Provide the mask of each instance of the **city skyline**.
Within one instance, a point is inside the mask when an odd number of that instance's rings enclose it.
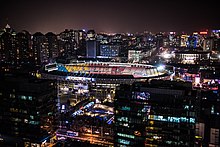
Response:
[[[71,1],[67,0],[62,2],[57,0],[53,1],[28,1],[24,0],[19,2],[14,0],[3,0],[0,9],[0,27],[3,28],[8,22],[16,31],[27,30],[32,33],[39,32],[47,33],[45,32],[53,32],[57,33],[61,32],[65,29],[86,29],[84,30],[95,29],[97,32],[120,33],[132,32],[131,33],[147,31],[157,32],[164,31],[190,32],[197,31],[203,31],[207,29],[219,29],[220,24],[218,20],[219,14],[217,11],[217,6],[212,3],[193,2],[185,1],[181,3],[176,1],[162,1],[158,0],[153,2],[140,0],[133,2],[123,0],[117,1],[114,0],[110,1],[102,1],[98,0],[92,1],[85,0],[81,1]]]

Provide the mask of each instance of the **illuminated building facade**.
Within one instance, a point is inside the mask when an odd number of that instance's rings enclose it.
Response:
[[[53,59],[59,56],[58,44],[58,40],[56,35],[54,33],[50,32],[46,34],[45,34],[47,45],[49,47],[47,47],[49,51],[49,58],[52,59]]]
[[[177,63],[190,64],[197,64],[202,62],[209,61],[210,57],[210,52],[208,51],[204,51],[190,50],[187,50],[183,51],[176,51],[175,54],[175,60]]]
[[[17,55],[18,63],[19,65],[23,65],[30,64],[33,62],[33,53],[31,45],[31,35],[30,33],[26,31],[23,31],[16,34],[16,48],[18,52],[18,57]]]
[[[212,51],[214,43],[214,38],[212,37],[208,37],[204,39],[203,46],[204,51]]]
[[[42,65],[44,63],[48,63],[49,61],[49,51],[48,46],[46,42],[46,38],[45,35],[39,32],[38,32],[34,34],[33,37],[33,45],[32,43],[33,54],[35,65]]]
[[[128,60],[133,62],[137,62],[136,63],[140,62],[140,61],[143,56],[142,54],[141,56],[141,52],[143,51],[139,50],[128,50]]]
[[[17,65],[17,58],[16,41],[16,32],[7,24],[0,37],[0,63],[2,63],[4,65]]]
[[[56,126],[55,120],[55,116],[57,112],[56,104],[57,92],[57,88],[55,80],[41,80],[31,77],[27,75],[22,76],[16,75],[9,75],[1,76],[0,89],[0,125],[5,127],[0,128],[1,139],[0,146],[34,146],[39,147],[44,142],[50,140],[48,132],[53,131],[53,126]]]
[[[114,101],[115,113],[114,111],[115,116],[114,121],[115,119],[114,130],[114,146],[136,146],[140,147],[144,146],[145,138],[146,134],[145,127],[147,119],[148,112],[150,108],[150,106],[148,106],[149,93],[134,91],[130,85],[119,85],[121,86],[116,89],[116,95]]]
[[[197,92],[192,89],[191,83],[176,82],[156,80],[153,80],[149,83],[135,83],[131,86],[127,85],[122,85],[116,90],[115,105],[115,146],[135,146],[133,145],[143,146],[194,146],[195,131],[195,127],[197,119],[196,110],[199,107],[196,105],[197,97]]]
[[[201,143],[205,146],[220,146],[220,125],[219,127],[220,121],[220,105],[219,90],[217,89],[213,90],[202,90],[201,93],[201,105],[199,118],[199,122],[196,127],[197,132],[196,136]]]
[[[60,42],[59,44],[61,56],[66,57],[74,57],[76,54],[76,49],[78,45],[77,41],[79,41],[79,40],[78,36],[79,37],[77,33],[78,32],[71,29],[70,30],[66,29],[57,36],[60,38],[58,38]]]
[[[181,34],[180,47],[187,47],[187,43],[188,41],[189,35],[187,35],[183,34],[182,36]]]
[[[119,45],[105,44],[101,44],[100,47],[100,56],[109,57],[118,57],[119,55],[120,50],[120,46]]]
[[[94,40],[87,40],[86,43],[86,57],[89,58],[96,58],[97,54],[97,42]]]
[[[94,30],[88,30],[87,34],[87,38],[85,39],[90,40],[96,40],[96,34]]]

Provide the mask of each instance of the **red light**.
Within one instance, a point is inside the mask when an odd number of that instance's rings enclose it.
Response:
[[[205,31],[200,32],[201,35],[205,35],[209,34]]]

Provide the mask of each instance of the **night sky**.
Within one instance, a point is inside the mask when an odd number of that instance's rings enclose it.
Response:
[[[200,0],[186,0],[187,1],[181,0],[1,0],[0,5],[0,28],[2,29],[7,23],[17,31],[26,30],[32,33],[40,31],[40,32],[44,33],[52,31],[52,32],[59,33],[65,29],[95,29],[96,32],[109,32],[113,33],[118,32],[120,33],[125,32],[142,32],[145,30],[154,32],[165,31],[189,32],[196,31],[200,31],[208,29],[220,29],[220,12],[218,6],[217,1],[211,0],[204,2]],[[197,3],[193,2],[197,1]]]

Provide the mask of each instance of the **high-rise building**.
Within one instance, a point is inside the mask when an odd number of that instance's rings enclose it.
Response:
[[[15,38],[16,34],[14,30],[7,24],[3,31],[3,34],[1,34],[0,39],[0,61],[2,64],[9,65],[16,65],[17,63],[17,55],[16,44],[16,40]]]
[[[200,102],[201,104],[198,123],[196,127],[197,132],[196,137],[204,146],[213,146],[217,147],[220,146],[220,103],[219,90],[202,90],[201,93],[201,98]]]
[[[88,30],[87,34],[87,38],[85,39],[90,40],[96,40],[96,34],[94,30]]]
[[[32,39],[33,43],[32,45],[33,53],[34,61],[36,65],[42,65],[44,63],[48,63],[49,61],[49,51],[48,46],[47,44],[45,35],[39,32],[35,33],[33,36],[33,41]]]
[[[164,46],[164,42],[163,41],[164,35],[162,33],[158,33],[157,35],[156,33],[156,47],[159,48]]]
[[[196,104],[197,98],[197,92],[194,90],[192,90],[192,83],[178,82],[167,81],[157,80],[153,80],[149,83],[135,83],[131,86],[127,85],[122,85],[116,90],[115,105],[115,146],[183,146],[194,146],[195,131],[195,127],[197,119],[196,115],[196,111],[198,107]]]
[[[45,34],[48,47],[47,47],[49,51],[49,58],[52,59],[53,59],[59,56],[58,44],[58,40],[56,35],[54,33],[50,32],[46,33],[48,34]]]
[[[192,35],[194,36],[189,36],[187,42],[187,48],[196,48],[197,47],[198,37],[197,35]]]
[[[136,62],[136,63],[140,62],[140,61],[143,56],[142,54],[141,56],[141,52],[143,52],[139,49],[140,50],[137,49],[135,50],[128,50],[128,61],[131,62]]]
[[[97,44],[96,40],[87,40],[86,43],[86,57],[89,58],[96,58],[97,54]]]
[[[203,50],[206,51],[212,51],[214,43],[214,38],[212,37],[208,37],[204,39],[203,44]]]
[[[17,58],[18,60],[18,64],[21,65],[31,64],[33,61],[33,54],[31,44],[31,35],[30,33],[26,31],[23,31],[16,34],[16,47],[18,54]]]
[[[109,57],[118,57],[119,55],[120,50],[120,46],[119,45],[107,44],[101,44],[100,47],[100,56]]]
[[[0,146],[34,146],[38,147],[44,142],[49,140],[50,136],[54,129],[56,116],[57,110],[56,105],[57,91],[56,82],[51,80],[41,80],[31,77],[25,75],[25,77],[17,75],[1,75],[0,84],[0,129],[1,139]]]
[[[76,50],[78,45],[75,39],[75,32],[71,29],[72,30],[65,29],[65,31],[60,33],[59,36],[59,37],[61,41],[61,55],[65,57],[74,57],[76,54]]]
[[[141,97],[140,99],[137,95],[142,95],[146,93],[138,93],[134,92],[134,89],[129,85],[120,85],[120,87],[117,87],[116,91],[116,95],[114,100],[115,114],[114,121],[115,119],[114,130],[114,146],[129,146],[127,147],[136,146],[140,147],[144,146],[145,142],[146,131],[145,130],[148,112],[149,108],[150,108],[148,104],[147,104],[149,96],[145,94],[145,98]]]
[[[180,43],[180,47],[187,47],[187,43],[188,41],[189,35],[183,34],[182,33]]]

